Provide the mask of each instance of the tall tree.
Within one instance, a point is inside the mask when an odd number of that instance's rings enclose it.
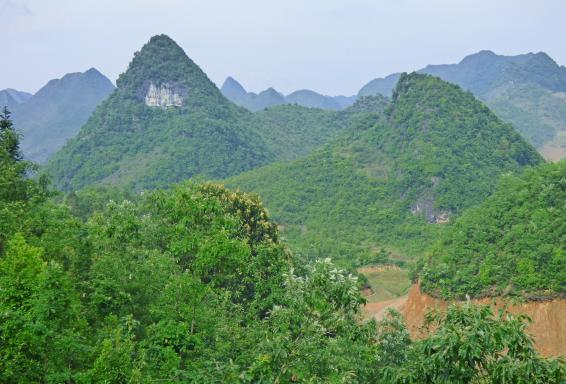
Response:
[[[0,151],[4,153],[1,154],[2,157],[6,156],[10,159],[16,161],[22,161],[22,155],[19,146],[19,135],[15,130],[11,118],[11,114],[7,107],[5,106],[0,114]]]

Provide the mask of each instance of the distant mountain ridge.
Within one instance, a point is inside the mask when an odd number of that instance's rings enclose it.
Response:
[[[318,108],[328,110],[341,110],[353,104],[356,98],[355,96],[348,97],[346,96],[334,96],[336,97],[322,95],[314,91],[305,89],[296,91],[286,96],[272,88],[269,88],[257,94],[252,92],[247,92],[243,86],[232,77],[227,77],[220,90],[224,96],[236,104],[241,106],[253,112],[284,104],[295,104],[306,107],[313,108]]]
[[[523,54],[515,56],[502,56],[489,51],[481,51],[477,53],[467,56],[457,64],[437,65],[430,65],[416,72],[434,75],[470,91],[493,109],[495,113],[504,120],[511,122],[524,137],[550,158],[548,151],[558,152],[554,159],[566,156],[566,68],[559,65],[544,52]],[[380,79],[374,79],[360,89],[358,96],[379,94],[390,96],[400,75],[396,73]]]
[[[22,103],[13,106],[12,110],[15,126],[23,135],[21,146],[25,157],[31,160],[41,163],[45,162],[49,156],[59,149],[71,138],[75,136],[99,103],[107,97],[114,88],[114,84],[97,70],[92,68],[82,73],[71,73],[64,76],[60,79],[51,80],[35,94]]]
[[[566,67],[560,66],[544,52],[530,53],[513,56],[498,55],[488,50],[484,50],[477,53],[466,56],[458,64],[429,65],[417,72],[437,76],[445,80],[456,84],[476,95],[483,95],[489,92],[496,86],[512,81],[531,82],[556,92],[566,92]],[[391,95],[401,74],[395,73],[383,78],[374,79],[361,88],[358,95],[372,95],[377,93],[387,96]]]
[[[10,111],[17,105],[24,103],[28,100],[33,96],[31,93],[24,92],[9,88],[0,91],[0,108],[7,107]]]

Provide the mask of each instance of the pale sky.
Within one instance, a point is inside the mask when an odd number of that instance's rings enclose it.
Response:
[[[164,33],[172,37],[218,86],[230,74],[249,90],[259,91],[271,86],[284,93],[306,88],[330,95],[353,94],[369,80],[395,72],[416,70],[428,64],[456,63],[466,55],[485,49],[507,55],[545,51],[561,65],[566,64],[566,0],[117,0],[0,0],[0,89],[9,87],[33,93],[52,78],[94,67],[114,81],[126,68],[133,55],[152,35]]]

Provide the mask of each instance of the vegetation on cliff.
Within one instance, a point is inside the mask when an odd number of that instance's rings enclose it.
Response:
[[[433,248],[429,256],[423,261],[419,275],[425,291],[448,298],[470,296],[492,296],[504,294],[522,294],[533,297],[552,297],[566,294],[566,200],[566,161],[553,164],[545,164],[528,170],[518,177],[510,175],[503,177],[496,192],[481,205],[464,213]]]

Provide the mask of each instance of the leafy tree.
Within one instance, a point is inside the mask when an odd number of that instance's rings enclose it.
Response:
[[[7,107],[4,107],[3,111],[0,114],[0,149],[4,154],[6,156],[14,161],[22,160],[22,155],[19,148],[19,137],[14,128],[13,123],[11,119],[11,114]]]
[[[253,352],[255,356],[254,361],[245,372],[246,382],[366,382],[371,380],[375,370],[375,322],[360,324],[362,299],[358,292],[356,278],[337,268],[328,259],[312,264],[304,276],[297,275],[292,271],[287,275],[285,283],[285,294],[281,303],[275,306],[259,331],[259,340]]]
[[[19,145],[19,136],[14,127],[8,110],[5,106],[4,109],[0,114],[0,201],[7,202],[12,202],[18,200],[23,200],[27,198],[31,183],[26,180],[27,173],[34,169],[31,163],[23,160]]]
[[[563,246],[566,233],[565,217],[566,183],[566,161],[555,164],[545,164],[529,170],[518,176],[507,176],[502,179],[497,191],[480,206],[466,212],[432,249],[429,256],[421,263],[419,276],[425,291],[448,298],[457,297],[508,294],[519,294],[527,297],[550,298],[566,291],[566,251]]]
[[[88,191],[58,203],[33,196],[17,203],[22,207],[14,217],[0,216],[0,226],[7,228],[8,246],[0,251],[0,382],[43,383],[226,383],[268,383],[305,382],[309,383],[426,382],[475,379],[520,382],[524,380],[554,382],[565,374],[563,362],[542,359],[535,353],[521,319],[493,318],[485,310],[469,309],[438,317],[429,338],[412,343],[398,313],[377,324],[363,319],[359,280],[327,259],[306,263],[283,246],[276,228],[257,196],[227,190],[217,184],[188,182],[165,190],[134,195],[132,200],[110,201],[103,207],[104,196],[121,197],[120,193]],[[439,362],[445,356],[449,364]]]
[[[82,335],[86,325],[83,320],[81,304],[69,278],[57,263],[47,263],[42,259],[43,250],[27,244],[21,235],[16,235],[8,244],[5,257],[0,260],[0,377],[2,382],[61,382],[70,380],[83,363],[85,347]]]
[[[561,383],[566,374],[564,363],[559,360],[544,360],[535,352],[532,340],[525,331],[528,321],[524,316],[515,317],[502,311],[495,317],[489,306],[477,306],[466,304],[461,306],[451,306],[445,313],[433,312],[428,313],[426,326],[430,336],[411,345],[407,352],[406,359],[401,367],[391,366],[385,370],[387,379],[394,383],[519,383]]]

